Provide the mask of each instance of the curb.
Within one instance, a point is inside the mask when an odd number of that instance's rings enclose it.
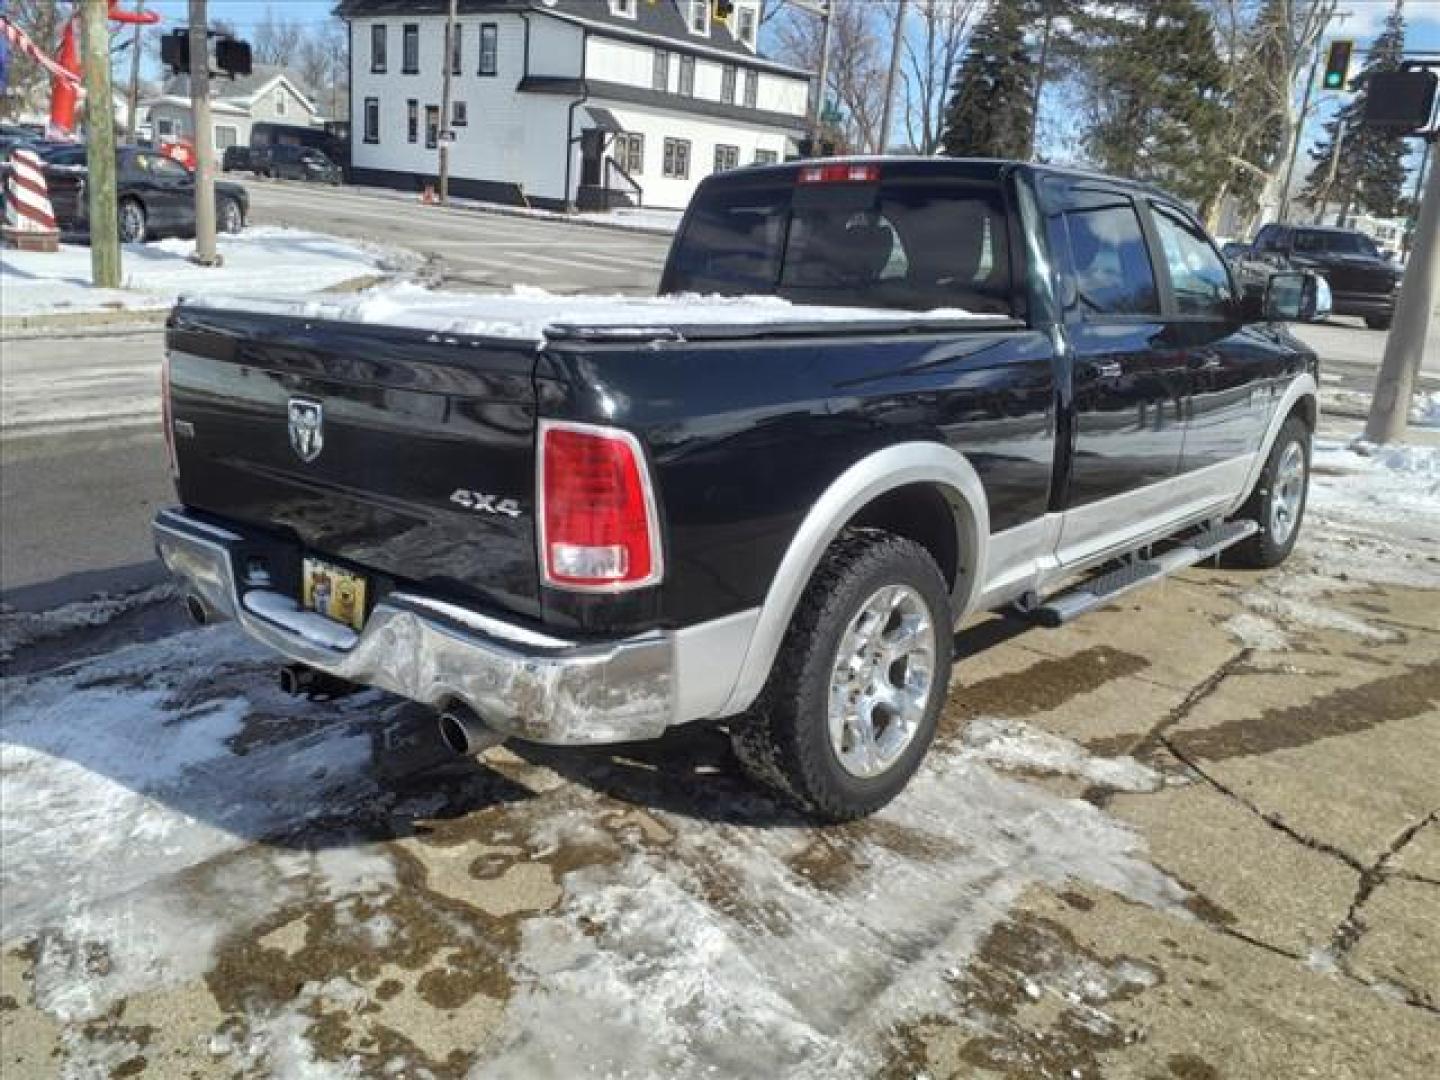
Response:
[[[66,337],[107,336],[163,329],[173,307],[172,301],[163,306],[151,309],[94,310],[86,312],[46,312],[0,319],[0,336],[7,340],[20,340]],[[401,280],[412,275],[372,272],[347,279],[307,295],[318,296],[359,292],[390,280]]]

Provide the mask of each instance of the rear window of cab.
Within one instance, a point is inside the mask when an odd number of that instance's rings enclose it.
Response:
[[[976,313],[1013,316],[1011,262],[1004,200],[998,183],[963,179],[865,176],[860,181],[803,182],[804,169],[776,175],[762,183],[724,184],[704,189],[691,209],[672,256],[666,291],[726,295],[776,295],[800,304],[877,307],[913,310],[956,308]]]

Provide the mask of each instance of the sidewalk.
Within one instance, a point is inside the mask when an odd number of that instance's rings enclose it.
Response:
[[[99,289],[90,284],[91,268],[89,247],[65,243],[56,254],[0,250],[0,330],[8,333],[36,328],[142,324],[158,321],[181,294],[203,291],[207,295],[278,295],[290,297],[361,283],[415,268],[420,260],[410,253],[354,243],[316,233],[285,228],[251,228],[238,235],[220,237],[218,248],[225,263],[217,268],[202,268],[189,260],[195,246],[192,240],[173,239],[122,248],[122,289]]]

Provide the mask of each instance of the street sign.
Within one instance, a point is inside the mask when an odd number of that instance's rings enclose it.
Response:
[[[1363,122],[1367,125],[1400,134],[1414,133],[1427,127],[1434,107],[1440,78],[1432,71],[1412,69],[1377,73],[1369,76]]]
[[[442,130],[438,136],[438,141],[442,144],[453,144],[456,140],[455,132],[452,130]]]

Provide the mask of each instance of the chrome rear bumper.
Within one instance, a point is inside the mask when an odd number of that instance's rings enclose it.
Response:
[[[163,511],[154,519],[153,534],[159,556],[214,618],[235,618],[249,635],[289,658],[351,682],[378,687],[438,708],[458,699],[473,708],[488,725],[509,736],[550,744],[612,743],[654,738],[679,719],[675,636],[661,631],[605,643],[576,643],[539,634],[472,610],[413,593],[391,592],[378,602],[360,634],[300,608],[293,598],[269,590],[244,586],[236,568],[236,552],[246,538],[176,509]]]

